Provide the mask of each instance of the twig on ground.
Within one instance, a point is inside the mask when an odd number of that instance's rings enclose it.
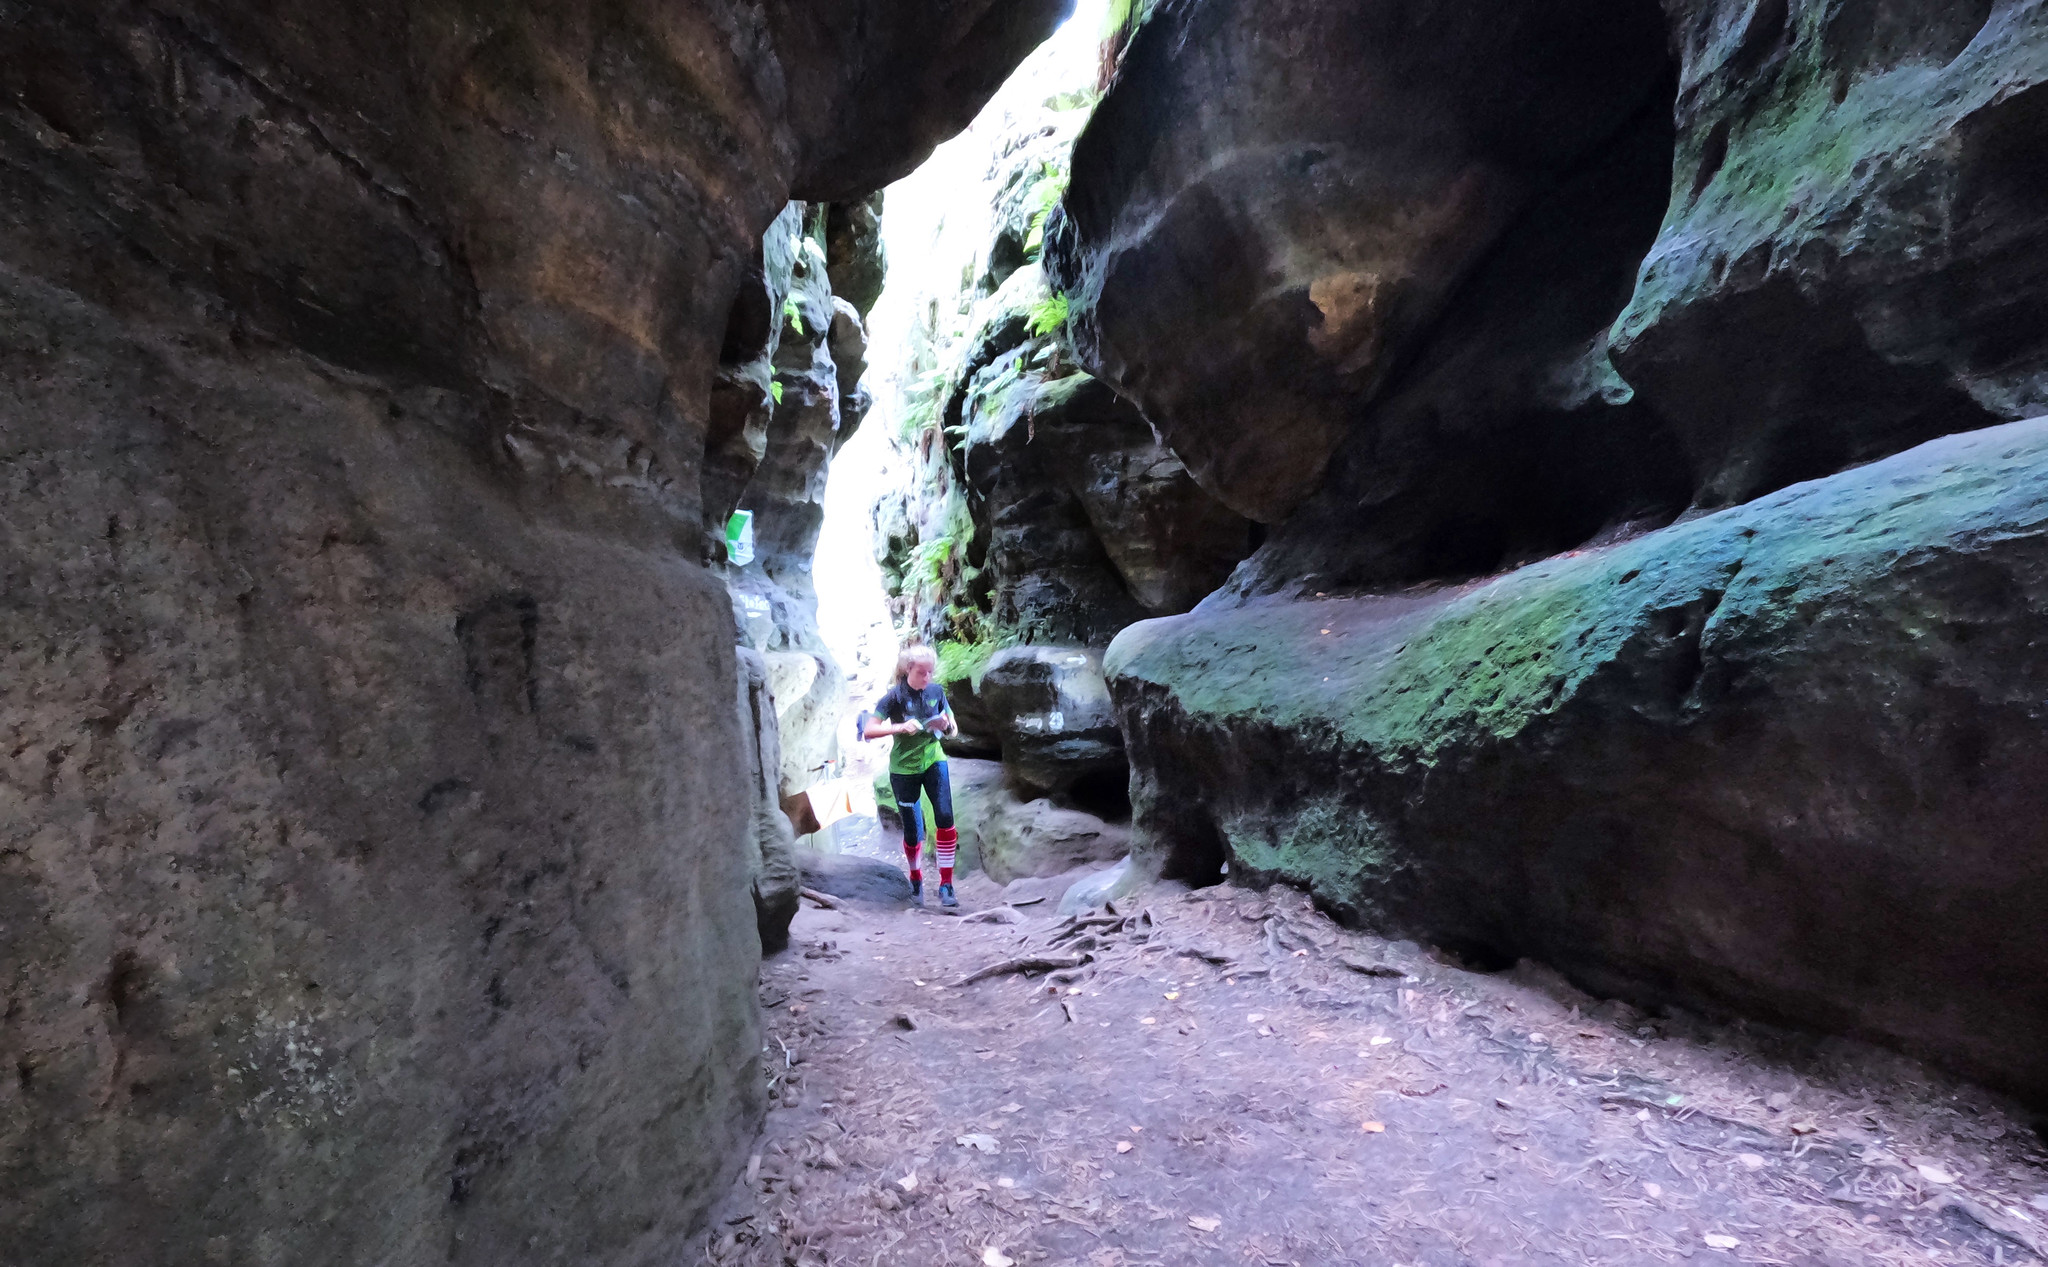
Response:
[[[800,888],[800,895],[826,909],[838,910],[844,908],[844,903],[839,899],[808,887]]]
[[[955,983],[956,987],[963,987],[989,978],[1016,973],[1045,972],[1077,968],[1092,961],[1093,955],[1083,954],[1062,957],[1026,956],[1003,961],[978,970]]]

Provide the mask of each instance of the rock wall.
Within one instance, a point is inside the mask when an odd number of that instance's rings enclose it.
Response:
[[[1264,525],[1260,547],[1193,614],[1132,625],[1111,646],[1107,667],[1132,768],[1140,861],[1191,878],[1294,879],[1335,909],[1492,957],[1537,954],[1601,991],[1873,1036],[2045,1100],[2032,905],[2048,855],[2025,771],[2040,764],[2025,650],[2042,631],[2035,549],[2040,424],[2002,425],[2040,413],[2048,288],[2041,83],[2048,78],[2048,7],[2033,1],[1870,5],[1831,0],[1608,0],[1573,6],[1166,0],[1139,24],[1074,155],[1070,187],[1047,229],[1046,270],[1084,367],[1138,407],[1204,490]]]
[[[2048,629],[2048,418],[1954,436],[1620,545],[1538,563],[1497,579],[1412,594],[1248,606],[1135,625],[1114,644],[1109,669],[1140,787],[1139,820],[1170,870],[1197,877],[1228,857],[1235,874],[1307,884],[1331,909],[1501,962],[1536,956],[1604,993],[1751,1014],[1883,1040],[2035,1099],[2048,1095],[2048,990],[2035,969],[2048,949],[2048,790],[2039,777],[2048,672],[2036,649]]]
[[[0,382],[0,700],[0,1011],[0,1241],[18,1264],[672,1262],[741,1154],[761,1110],[754,987],[761,861],[728,595],[704,568],[715,370],[756,245],[789,199],[858,201],[960,126],[1059,15],[1051,0],[875,5],[354,4],[277,14],[236,0],[58,5],[0,4]]]
[[[2042,160],[2048,153],[2048,15],[2039,3],[1744,3],[1689,0],[1667,5],[1682,67],[1676,106],[1680,135],[1669,213],[1614,337],[1618,367],[1682,439],[1701,505],[1725,505],[1955,431],[2048,412],[2048,221],[2041,216]]]
[[[1124,811],[1124,761],[1100,672],[1101,650],[1119,630],[1144,617],[1183,612],[1222,583],[1250,548],[1250,524],[1198,487],[1135,407],[1079,367],[1066,337],[1064,307],[1046,287],[1038,261],[1046,220],[1065,185],[1068,153],[1095,94],[1056,84],[991,127],[985,228],[965,269],[941,278],[912,341],[911,387],[893,413],[910,487],[886,500],[879,513],[878,555],[904,621],[941,650],[941,675],[968,733],[949,747],[958,755],[1000,754],[1017,794],[1119,815]],[[1021,822],[1023,801],[1004,811]]]
[[[752,514],[753,557],[744,563],[728,558],[728,577],[743,642],[766,655],[781,738],[780,798],[811,787],[839,756],[837,732],[848,684],[819,629],[812,561],[822,524],[828,463],[858,428],[872,403],[863,386],[867,338],[859,308],[834,292],[835,276],[866,279],[882,272],[878,241],[829,235],[834,209],[792,202],[764,235],[758,275],[752,274],[728,326],[725,354],[714,389],[714,412],[726,419],[721,480],[729,495],[707,503],[707,529],[717,530],[735,508]]]

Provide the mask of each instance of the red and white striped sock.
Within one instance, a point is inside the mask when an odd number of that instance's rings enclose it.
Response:
[[[914,884],[922,879],[921,864],[922,843],[910,843],[906,842],[904,846],[909,876]]]
[[[947,885],[953,883],[953,874],[957,848],[957,830],[953,827],[942,827],[936,829],[934,836],[934,844],[940,872],[941,883]]]

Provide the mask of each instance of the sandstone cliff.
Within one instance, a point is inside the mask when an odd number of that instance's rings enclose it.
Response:
[[[2033,787],[2042,752],[2031,645],[2048,633],[2034,571],[2040,427],[1996,427],[2044,411],[2048,230],[2039,195],[2047,153],[2048,7],[2031,1],[1876,6],[1832,0],[1602,0],[1582,5],[1164,0],[1139,27],[1074,154],[1071,184],[1048,230],[1047,269],[1084,365],[1141,411],[1204,489],[1267,526],[1263,543],[1194,614],[1130,627],[1107,664],[1130,755],[1140,853],[1171,873],[1299,880],[1335,909],[1494,959],[1539,954],[1601,990],[1875,1036],[2036,1098],[2048,1098],[2038,986],[2040,877],[2048,845]]]
[[[731,604],[705,566],[707,509],[730,494],[712,384],[764,234],[790,200],[857,202],[963,124],[1059,15],[1057,0],[871,4],[361,4],[274,9],[235,1],[52,4],[0,3],[0,638],[6,762],[0,768],[1,1242],[20,1264],[669,1262],[740,1154],[758,1116],[755,889],[778,901],[750,809],[768,745],[742,729]]]
[[[939,265],[913,275],[915,320],[894,367],[905,389],[886,403],[908,487],[887,495],[878,510],[878,554],[902,622],[940,649],[941,675],[967,733],[949,745],[956,755],[1001,756],[1010,791],[991,795],[971,828],[994,871],[1007,876],[1072,866],[1074,831],[1038,831],[1058,815],[1125,814],[1126,765],[1101,672],[1101,649],[1137,619],[1186,611],[1223,581],[1250,547],[1249,523],[1199,487],[1134,406],[1080,368],[1067,339],[1064,307],[1046,286],[1039,263],[1046,223],[1066,183],[1069,151],[1094,102],[1092,59],[1071,59],[1019,73],[1037,92],[1021,100],[1014,85],[956,146],[979,142],[980,150],[957,161],[976,178],[939,227]],[[1097,822],[1082,832],[1097,855],[1118,856],[1122,829]]]

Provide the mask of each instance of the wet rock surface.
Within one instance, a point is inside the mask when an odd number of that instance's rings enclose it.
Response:
[[[2048,419],[1959,435],[1617,546],[1581,551],[1485,581],[1376,598],[1259,605],[1143,623],[1120,635],[1107,664],[1133,766],[1138,823],[1152,862],[1172,874],[1283,877],[1309,886],[1330,910],[1489,956],[1542,958],[1600,994],[1754,1015],[1887,1041],[2038,1101],[2048,1098],[2048,998],[2031,967],[2048,949],[2035,909],[2044,901],[2039,765],[2043,667],[2035,650],[2048,621]]]
[[[730,598],[704,569],[706,508],[737,487],[718,478],[712,387],[748,264],[789,199],[861,199],[965,121],[1058,14],[1057,3],[812,7],[512,4],[489,11],[376,3],[276,13],[218,0],[177,6],[0,4],[0,519],[7,740],[0,791],[0,1056],[0,1238],[12,1263],[671,1261],[759,1120],[756,891],[787,908],[749,819],[755,740],[740,724]]]

